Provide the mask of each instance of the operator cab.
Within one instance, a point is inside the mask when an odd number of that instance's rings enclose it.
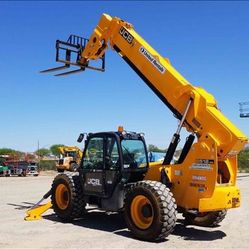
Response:
[[[85,143],[85,148],[83,154],[83,156],[79,170],[83,176],[83,184],[84,194],[95,195],[107,198],[109,198],[118,184],[122,183],[123,184],[143,180],[144,176],[147,171],[149,166],[146,146],[143,134],[132,132],[127,132],[122,129],[116,132],[108,132],[92,133],[88,134]]]

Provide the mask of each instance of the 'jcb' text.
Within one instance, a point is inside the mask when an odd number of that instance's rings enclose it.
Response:
[[[119,32],[122,37],[130,44],[131,44],[134,38],[133,37],[124,27],[121,27],[120,31]]]
[[[87,180],[87,184],[89,184],[95,186],[101,186],[100,180],[98,179],[90,178]]]

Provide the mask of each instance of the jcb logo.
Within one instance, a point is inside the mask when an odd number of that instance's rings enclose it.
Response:
[[[131,44],[134,38],[133,37],[124,27],[121,27],[120,31],[119,32],[122,37],[130,44]]]
[[[98,179],[90,178],[87,180],[87,184],[89,184],[95,186],[101,186],[100,180]]]

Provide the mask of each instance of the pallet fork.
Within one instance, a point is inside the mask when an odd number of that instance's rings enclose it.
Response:
[[[29,221],[34,220],[38,220],[42,218],[42,214],[52,207],[52,205],[51,201],[50,201],[45,204],[40,204],[51,195],[51,190],[49,190],[43,197],[40,201],[35,204],[32,208],[26,211],[26,218],[25,216],[24,220]]]
[[[78,69],[57,74],[54,76],[63,76],[84,71],[85,71],[86,68],[96,70],[101,72],[105,71],[105,55],[104,55],[100,58],[101,64],[98,66],[92,66],[88,60],[84,63],[81,62],[81,55],[88,41],[88,39],[75,35],[70,35],[67,41],[63,41],[59,40],[56,41],[56,62],[60,62],[65,64],[62,66],[57,67],[44,70],[40,71],[40,73],[45,73],[57,71],[65,69],[70,68],[71,64],[73,66],[79,67],[79,69]]]

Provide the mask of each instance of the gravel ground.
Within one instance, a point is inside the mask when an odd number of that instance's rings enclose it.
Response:
[[[42,220],[36,221],[24,221],[25,210],[40,199],[44,193],[50,189],[54,174],[50,173],[37,177],[18,177],[0,178],[0,205],[2,216],[0,226],[0,248],[109,248],[158,248],[249,248],[249,174],[240,174],[238,178],[238,185],[240,186],[242,194],[242,207],[228,211],[227,216],[220,226],[215,228],[202,228],[195,226],[183,226],[183,216],[179,215],[177,224],[173,233],[164,242],[156,243],[144,242],[133,238],[131,233],[127,229],[121,215],[115,214],[106,214],[102,212],[94,210],[88,213],[85,218],[72,223],[63,223],[54,215],[52,210],[47,211]]]

